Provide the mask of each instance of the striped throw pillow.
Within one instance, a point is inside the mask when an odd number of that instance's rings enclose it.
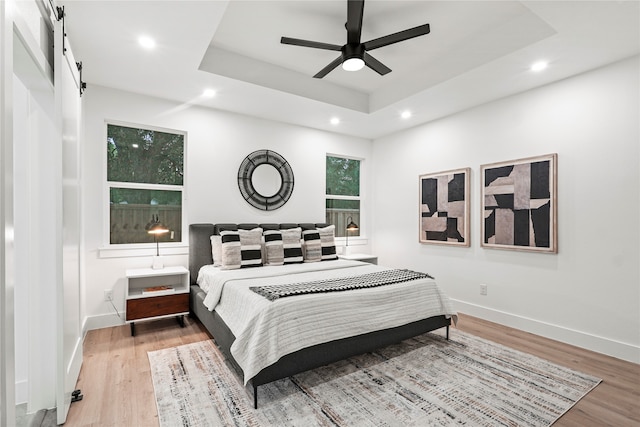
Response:
[[[280,230],[283,242],[284,264],[300,263],[303,262],[303,257],[301,241],[301,227]]]
[[[321,247],[321,257],[322,261],[338,259],[336,250],[335,239],[335,225],[329,225],[329,226],[322,228],[317,229],[320,235]]]
[[[220,231],[221,241],[221,263],[220,267],[224,270],[237,269],[241,268],[241,250],[240,237],[238,231]]]
[[[226,270],[257,266],[262,266],[262,260],[261,246],[262,240],[262,228],[256,228],[252,230],[224,231],[220,232],[222,249],[221,254],[221,260],[222,262],[221,269]]]
[[[241,249],[241,268],[249,267],[262,266],[262,239],[263,229],[258,227],[251,230],[239,230]]]
[[[304,248],[304,262],[317,262],[322,260],[322,254],[320,233],[316,230],[305,230],[301,233],[303,234]]]
[[[263,234],[265,245],[265,265],[284,265],[284,249],[282,233],[278,230],[265,230]]]

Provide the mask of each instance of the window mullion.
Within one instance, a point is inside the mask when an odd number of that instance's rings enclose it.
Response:
[[[159,184],[141,183],[125,182],[107,181],[107,185],[111,188],[120,188],[141,189],[158,190],[179,191],[183,191],[183,185]]]

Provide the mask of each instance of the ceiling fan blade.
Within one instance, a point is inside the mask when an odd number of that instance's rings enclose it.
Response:
[[[347,11],[347,21],[345,25],[347,32],[347,44],[360,44],[362,27],[363,18],[364,0],[348,0]]]
[[[416,27],[395,33],[375,39],[363,43],[365,50],[371,50],[416,37],[430,33],[430,28],[429,24],[425,24]]]
[[[337,58],[321,70],[315,75],[312,77],[317,78],[322,78],[342,63],[342,56],[340,56]]]
[[[366,66],[367,66],[381,75],[384,75],[392,71],[392,70],[370,55],[365,52],[364,55],[364,61]]]
[[[281,43],[284,44],[294,45],[298,46],[314,48],[326,50],[341,51],[342,46],[331,44],[325,43],[306,40],[299,39],[287,37],[281,37]]]

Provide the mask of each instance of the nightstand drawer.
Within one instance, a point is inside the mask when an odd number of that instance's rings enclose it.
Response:
[[[182,294],[160,296],[127,300],[126,315],[126,320],[128,321],[166,315],[189,312],[189,293],[180,293]]]

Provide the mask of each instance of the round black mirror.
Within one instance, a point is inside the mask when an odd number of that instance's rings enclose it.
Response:
[[[294,181],[293,171],[287,161],[279,154],[270,150],[259,150],[250,154],[242,161],[238,173],[238,185],[243,198],[251,205],[262,210],[276,210],[287,202],[293,191]]]

